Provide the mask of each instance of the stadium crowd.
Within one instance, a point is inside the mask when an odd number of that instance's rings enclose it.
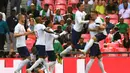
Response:
[[[51,20],[53,25],[49,28],[52,28],[57,35],[58,33],[58,35],[64,31],[67,31],[67,34],[65,34],[60,37],[56,38],[53,40],[53,44],[54,50],[57,56],[60,53],[70,45],[71,45],[71,40],[72,32],[71,30],[72,28],[75,24],[75,14],[78,9],[77,7],[77,3],[82,2],[84,5],[84,10],[88,16],[91,12],[92,11],[96,11],[98,12],[98,16],[104,19],[106,23],[106,29],[107,33],[109,33],[105,40],[101,41],[100,44],[101,51],[106,52],[104,48],[111,47],[115,48],[116,47],[121,47],[125,48],[126,51],[129,51],[130,45],[130,0],[80,0],[82,1],[76,0],[28,0],[27,3],[27,8],[24,8],[20,7],[20,1],[22,0],[10,0],[15,2],[11,2],[11,13],[9,17],[6,17],[7,11],[7,5],[6,0],[4,0],[5,2],[0,2],[1,3],[2,3],[0,9],[0,57],[3,58],[18,58],[20,57],[18,53],[15,45],[17,43],[14,35],[15,27],[18,23],[19,18],[19,14],[21,14],[25,16],[25,20],[24,27],[27,33],[28,32],[34,31],[34,26],[41,21],[37,18],[40,17],[41,17],[43,22],[43,24],[47,24],[47,25],[44,26],[48,26],[48,25],[46,21]],[[37,55],[36,46],[35,47],[36,37],[38,37],[34,34],[28,34],[30,35],[26,36],[26,44],[28,49],[31,54],[32,60],[28,68],[36,61]],[[77,45],[78,49],[84,49],[85,46],[89,39],[90,39],[89,30],[87,30],[88,26],[84,26],[84,28],[82,31],[82,35]],[[42,69],[39,69],[41,67],[40,65],[38,66],[39,73],[43,73],[39,71]],[[72,56],[74,55],[68,54],[65,56]],[[5,47],[6,45],[7,49],[5,51]],[[79,51],[77,50],[72,50],[75,51]],[[116,52],[114,51],[109,51],[112,52]],[[86,18],[88,17],[87,15]]]

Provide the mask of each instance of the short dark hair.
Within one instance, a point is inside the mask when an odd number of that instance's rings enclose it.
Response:
[[[119,30],[118,27],[114,27],[114,30],[117,31]]]
[[[49,7],[49,4],[44,4],[44,6]]]
[[[47,27],[51,22],[51,20],[47,20],[47,22],[46,20],[44,25]]]
[[[84,3],[79,2],[78,4],[77,2],[77,7],[79,10],[79,7]]]
[[[37,24],[38,22],[39,24],[39,20],[40,16],[35,18]]]
[[[98,15],[98,12],[94,10],[95,11],[91,11],[91,13],[94,13]]]

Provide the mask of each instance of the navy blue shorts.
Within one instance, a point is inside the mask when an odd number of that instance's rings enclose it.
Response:
[[[80,38],[81,38],[81,32],[78,32],[73,29],[72,30],[72,43],[75,47],[76,49],[77,43],[78,43]]]
[[[17,48],[18,52],[21,57],[29,57],[30,55],[30,54],[26,46],[22,47]]]
[[[45,46],[43,45],[36,45],[37,53],[37,55],[42,57],[46,57],[47,55],[45,48]]]
[[[99,33],[94,36],[97,38],[97,42],[98,42],[106,38],[107,36],[102,33]]]
[[[48,61],[56,61],[56,55],[54,51],[47,51]]]
[[[90,49],[90,53],[89,56],[94,56],[95,57],[101,55],[101,53],[100,49],[99,44],[95,44],[95,42]]]

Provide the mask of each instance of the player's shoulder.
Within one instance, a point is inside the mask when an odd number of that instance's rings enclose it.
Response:
[[[15,27],[17,28],[22,27],[22,25],[18,23]]]
[[[95,19],[95,23],[102,23],[102,21],[100,17],[98,17]]]

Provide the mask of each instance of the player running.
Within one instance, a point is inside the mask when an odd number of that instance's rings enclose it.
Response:
[[[48,63],[49,69],[50,69],[50,73],[53,73],[54,72],[54,68],[55,68],[55,62],[56,62],[56,54],[55,55],[54,48],[53,48],[53,43],[55,38],[55,39],[61,36],[66,34],[68,32],[64,31],[58,35],[54,34],[47,33],[46,31],[45,36],[46,37],[45,41],[46,41],[46,45],[45,45],[46,47],[45,48],[46,48],[46,52],[47,52],[48,60],[50,62]],[[52,26],[53,26],[52,21],[48,20],[45,22],[45,25],[51,32],[54,32],[54,30],[52,29]],[[45,67],[43,66],[43,67]],[[44,69],[44,68],[43,69]]]
[[[37,38],[36,45],[37,52],[39,57],[37,61],[28,69],[27,70],[28,73],[32,73],[30,72],[35,68],[41,63],[43,63],[47,71],[47,73],[49,73],[49,68],[48,70],[47,61],[46,63],[45,59],[47,56],[46,50],[45,49],[46,41],[45,43],[46,37],[45,36],[45,32],[52,33],[54,32],[52,32],[48,29],[44,26],[46,25],[43,25],[43,22],[42,17],[37,17],[36,20],[37,23],[34,28],[35,33]]]
[[[18,17],[19,22],[18,23],[15,27],[14,34],[14,35],[16,39],[16,47],[20,56],[24,59],[23,60],[19,65],[15,71],[15,73],[20,73],[20,71],[24,65],[28,64],[30,61],[30,54],[26,46],[26,41],[25,36],[31,33],[32,32],[26,32],[24,26],[25,20],[25,16],[21,14],[19,14]]]
[[[65,50],[60,53],[60,56],[63,56],[72,50],[72,48],[76,48],[76,46],[81,36],[83,27],[84,24],[90,22],[88,21],[89,20],[85,21],[85,17],[86,13],[84,11],[84,4],[80,3],[78,3],[77,6],[78,9],[75,15],[75,24],[73,28],[72,29],[72,44],[65,49]]]

